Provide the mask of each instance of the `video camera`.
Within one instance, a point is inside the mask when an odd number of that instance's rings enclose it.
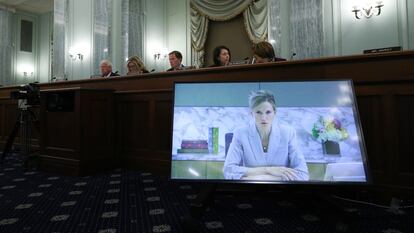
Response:
[[[26,105],[29,106],[40,105],[40,89],[38,84],[34,83],[28,83],[30,84],[19,85],[19,90],[10,92],[10,97],[13,99],[24,100],[26,101]]]

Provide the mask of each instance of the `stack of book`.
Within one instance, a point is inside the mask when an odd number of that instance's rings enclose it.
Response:
[[[209,138],[208,142],[209,148],[208,148],[210,153],[213,154],[218,154],[219,152],[219,128],[217,127],[210,127],[209,130]]]
[[[181,149],[177,149],[177,153],[198,153],[207,154],[209,153],[208,148],[208,144],[207,140],[182,140],[181,145]]]

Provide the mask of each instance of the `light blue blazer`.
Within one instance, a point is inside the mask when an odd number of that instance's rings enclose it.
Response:
[[[309,179],[308,171],[305,159],[298,147],[296,137],[296,133],[294,129],[287,125],[281,124],[280,125],[276,118],[273,122],[271,132],[269,138],[268,151],[266,155],[263,151],[261,139],[254,123],[252,123],[248,126],[242,127],[235,130],[233,136],[223,168],[225,179],[241,179],[246,173],[247,167],[257,167],[282,166],[295,169],[298,173],[299,180],[303,181]]]

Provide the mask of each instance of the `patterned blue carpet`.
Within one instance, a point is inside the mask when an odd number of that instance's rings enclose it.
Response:
[[[89,232],[105,233],[122,232],[186,232],[180,220],[189,213],[190,202],[196,198],[201,185],[170,182],[167,177],[160,177],[147,173],[118,169],[105,174],[87,177],[70,177],[53,175],[32,169],[23,169],[21,163],[16,157],[10,156],[0,168],[0,232],[34,232],[38,233]],[[407,233],[414,232],[414,211],[410,209],[391,211],[381,208],[345,203],[340,203],[344,210],[333,210],[317,202],[289,197],[277,194],[256,195],[248,194],[232,195],[225,192],[216,194],[213,206],[206,211],[197,223],[200,232],[241,232],[245,233],[258,232],[376,232],[385,233]]]

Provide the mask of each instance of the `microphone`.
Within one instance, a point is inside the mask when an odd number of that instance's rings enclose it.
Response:
[[[294,56],[296,56],[296,53],[292,53],[292,54],[289,60],[293,60]]]
[[[253,57],[250,64],[255,64],[256,60],[256,59],[257,58]]]

